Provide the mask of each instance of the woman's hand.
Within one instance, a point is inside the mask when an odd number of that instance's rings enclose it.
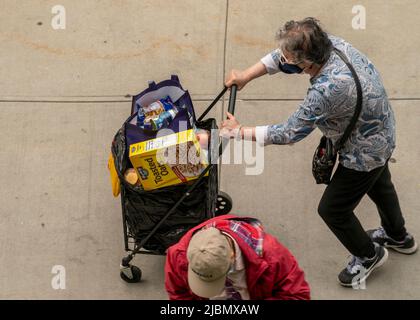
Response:
[[[227,87],[231,88],[230,87],[235,84],[238,86],[238,90],[241,90],[250,80],[247,74],[247,72],[233,69],[235,70],[231,70],[228,76],[225,81],[226,88]]]
[[[236,119],[233,115],[228,112],[226,112],[227,117],[228,119],[223,121],[221,125],[220,136],[227,138],[232,138],[237,136],[241,127],[241,125]]]

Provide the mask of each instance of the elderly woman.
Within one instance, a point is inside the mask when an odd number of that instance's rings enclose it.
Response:
[[[244,127],[232,115],[228,114],[228,119],[222,123],[222,134],[248,136],[252,133],[252,138],[265,144],[277,144],[284,145],[298,142],[310,134],[317,126],[324,135],[335,143],[341,138],[355,112],[357,97],[355,79],[344,61],[334,49],[340,50],[352,65],[361,83],[363,95],[362,111],[348,139],[339,153],[339,165],[323,195],[318,208],[319,214],[334,234],[353,256],[347,266],[338,275],[339,282],[344,286],[351,287],[356,280],[364,281],[374,269],[379,267],[387,260],[388,254],[386,246],[404,254],[411,254],[417,251],[417,245],[413,237],[406,230],[397,195],[392,182],[388,162],[395,147],[395,118],[378,71],[368,58],[344,40],[324,32],[316,18],[307,18],[300,21],[289,21],[278,33],[279,48],[264,57],[257,63],[244,71],[232,70],[225,83],[229,87],[236,84],[240,90],[250,81],[267,73],[274,74],[280,71],[289,74],[303,72],[310,75],[310,86],[304,101],[285,123],[258,127]],[[366,193],[376,205],[381,219],[382,227],[365,232],[353,211]]]

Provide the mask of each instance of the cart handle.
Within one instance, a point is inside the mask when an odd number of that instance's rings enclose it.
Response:
[[[223,90],[222,90],[209,106],[200,116],[197,120],[198,121],[202,121],[203,119],[208,113],[216,104],[226,92],[228,89],[228,87],[224,86]],[[237,86],[235,83],[231,88],[230,92],[229,103],[228,111],[232,114],[234,114],[236,100]]]
[[[235,84],[233,85],[232,86],[230,92],[229,103],[228,108],[228,112],[234,115],[235,109],[236,98],[237,90],[237,85]]]

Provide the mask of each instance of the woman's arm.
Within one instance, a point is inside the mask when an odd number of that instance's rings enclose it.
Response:
[[[238,90],[241,90],[246,84],[254,79],[266,74],[267,70],[264,64],[260,61],[255,64],[247,69],[242,71],[240,70],[231,70],[227,78],[226,77],[225,86],[230,87],[234,84],[238,85]]]
[[[236,137],[239,133],[243,139],[250,140],[264,141],[264,144],[292,144],[301,140],[310,134],[315,128],[318,123],[323,122],[328,115],[328,103],[324,97],[316,90],[309,90],[308,94],[305,100],[293,114],[289,118],[286,122],[277,125],[254,127],[245,127],[240,124],[233,115],[227,113],[228,119],[222,122],[220,135],[227,137]]]

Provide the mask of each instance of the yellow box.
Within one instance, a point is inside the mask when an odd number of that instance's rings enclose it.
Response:
[[[207,153],[201,149],[193,129],[161,137],[130,145],[129,150],[129,158],[138,175],[142,185],[145,190],[151,190],[191,181],[197,178],[208,165]]]

